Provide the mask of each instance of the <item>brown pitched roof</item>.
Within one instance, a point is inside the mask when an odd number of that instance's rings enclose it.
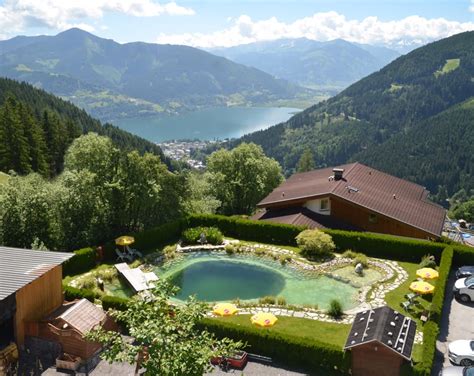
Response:
[[[351,225],[340,221],[330,216],[316,213],[304,207],[291,207],[287,208],[277,209],[266,211],[262,211],[258,212],[250,218],[253,220],[265,220],[273,222],[288,224],[299,226],[305,226],[309,228],[315,228],[322,229],[327,228],[347,230],[360,231],[357,227]]]
[[[60,312],[59,318],[60,318],[70,326],[78,330],[81,334],[85,334],[98,325],[103,324],[106,318],[106,313],[101,309],[86,299],[82,299],[74,304],[64,312]]]
[[[288,203],[308,200],[316,197],[333,195],[366,208],[374,212],[381,214],[438,236],[441,234],[445,216],[445,211],[442,207],[431,202],[427,198],[429,193],[424,187],[382,172],[359,163],[336,166],[344,169],[343,180],[336,180],[329,178],[333,176],[332,167],[293,175],[278,187],[259,203],[257,207],[273,207]]]
[[[416,332],[416,322],[387,306],[377,308],[357,313],[355,317],[344,347],[345,350],[367,343],[375,341],[380,343],[404,358],[410,361]]]

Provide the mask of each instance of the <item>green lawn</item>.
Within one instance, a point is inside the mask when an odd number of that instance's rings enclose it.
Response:
[[[442,69],[435,72],[435,76],[437,77],[441,75],[446,74],[458,68],[460,64],[460,59],[458,58],[454,59],[447,59],[445,64],[442,68]]]
[[[407,280],[394,290],[387,293],[385,300],[390,307],[412,318],[416,321],[418,326],[422,324],[419,318],[420,314],[423,310],[428,309],[431,303],[432,295],[430,294],[420,296],[417,300],[420,304],[412,310],[408,312],[404,311],[400,304],[406,300],[405,295],[412,292],[409,288],[410,284],[417,279],[416,272],[420,267],[418,264],[406,262],[397,262],[408,272],[408,276]],[[436,280],[434,281],[430,281],[428,282],[436,287]]]
[[[318,340],[324,342],[333,344],[342,348],[345,342],[350,329],[351,325],[344,324],[328,323],[314,320],[299,318],[280,316],[279,315],[277,323],[273,327],[265,328],[259,328],[261,329],[283,334],[289,334],[300,337],[304,337]],[[250,322],[251,315],[235,315],[237,316],[215,318],[215,320],[230,322],[239,326],[256,327]]]

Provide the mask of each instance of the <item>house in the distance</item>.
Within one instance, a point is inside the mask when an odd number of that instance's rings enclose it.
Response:
[[[310,228],[330,228],[376,232],[425,239],[435,239],[441,237],[446,211],[442,207],[429,201],[428,192],[424,187],[382,172],[359,163],[353,163],[331,168],[320,169],[293,175],[262,200],[257,206],[262,209],[252,218],[282,223],[306,226]]]

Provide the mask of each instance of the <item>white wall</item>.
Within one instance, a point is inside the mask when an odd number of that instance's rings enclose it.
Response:
[[[331,202],[328,196],[324,198],[317,199],[311,200],[306,202],[303,206],[314,212],[325,215],[330,215],[331,211],[330,209],[331,207]],[[328,202],[328,210],[321,211],[321,201],[322,200],[327,198]]]

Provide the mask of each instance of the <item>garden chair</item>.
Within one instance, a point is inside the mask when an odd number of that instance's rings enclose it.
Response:
[[[141,252],[135,249],[128,247],[130,246],[125,246],[126,250],[131,257],[137,257],[142,258],[143,256]]]
[[[133,260],[133,259],[131,255],[124,253],[126,252],[121,252],[120,250],[116,248],[115,251],[118,257],[117,258],[118,261],[127,262],[125,261],[132,262]]]
[[[424,310],[420,315],[420,320],[423,324],[427,322],[429,319],[430,315],[430,311],[428,310]]]
[[[410,310],[411,310],[412,303],[408,301],[404,301],[406,302],[402,302],[401,305],[404,309],[404,310],[408,312]]]
[[[407,298],[408,302],[413,303],[415,298],[417,297],[417,294],[413,293],[409,293],[405,295],[405,298]]]

